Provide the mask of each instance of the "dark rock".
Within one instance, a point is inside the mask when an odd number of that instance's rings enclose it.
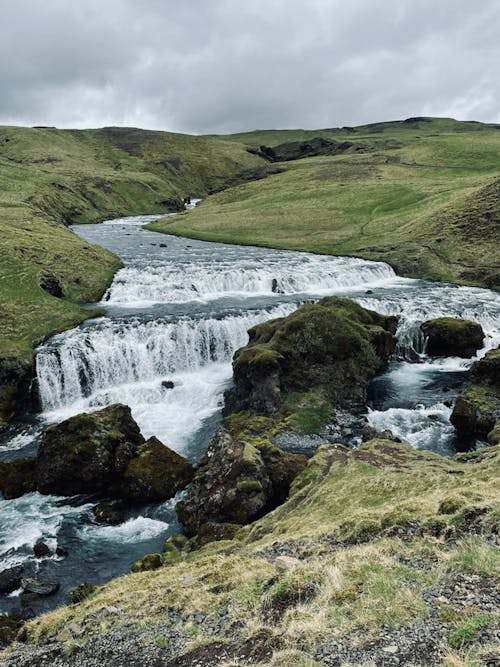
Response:
[[[16,614],[0,614],[0,646],[9,644],[15,641],[20,630],[23,624],[22,619]]]
[[[141,502],[162,501],[173,497],[177,492],[185,487],[192,479],[194,472],[193,466],[184,458],[164,445],[157,438],[153,437],[137,448],[137,456],[130,460],[124,472],[120,490],[123,495],[132,500]]]
[[[164,243],[160,243],[159,246],[159,247],[164,248],[168,247],[168,245]]]
[[[161,382],[161,386],[166,389],[173,389],[175,386],[174,382],[169,380],[164,380]]]
[[[288,142],[272,147],[262,145],[258,148],[249,148],[248,152],[259,156],[272,163],[275,162],[296,160],[306,157],[321,155],[335,155],[343,153],[350,149],[355,144],[347,141],[340,142],[319,137],[315,137],[306,141]],[[358,148],[364,148],[364,147],[358,144]]]
[[[68,556],[69,554],[69,550],[64,547],[58,545],[55,552],[56,554],[56,556],[63,558]]]
[[[92,510],[96,520],[100,523],[110,525],[116,525],[121,523],[125,520],[126,510],[127,509],[126,504],[122,499],[114,499],[112,500],[104,501],[93,507]]]
[[[83,583],[74,589],[70,591],[69,596],[70,604],[77,604],[88,598],[89,596],[97,590],[97,586],[87,583]]]
[[[478,349],[482,348],[484,337],[484,333],[480,325],[471,321],[448,317],[443,317],[424,322],[421,326],[421,330],[427,338],[427,344],[426,351],[429,356],[457,356],[467,358],[475,355]]]
[[[286,499],[291,484],[296,475],[305,467],[307,460],[305,456],[286,453],[274,446],[263,438],[256,444],[235,440],[225,428],[221,427],[212,439],[185,497],[177,504],[178,515],[188,535],[196,535],[206,524],[245,524],[277,506]],[[213,534],[218,531],[211,525],[209,532]],[[225,534],[225,529],[219,529]]]
[[[50,549],[46,543],[42,540],[38,540],[33,547],[33,551],[36,558],[42,558],[50,555],[51,553]]]
[[[401,439],[394,435],[391,430],[387,429],[383,431],[379,431],[370,425],[365,425],[362,430],[362,438],[363,442],[367,442],[371,440],[378,439],[388,440],[394,442],[401,443]]]
[[[0,595],[8,594],[20,588],[21,584],[21,580],[23,573],[23,566],[19,565],[0,571]]]
[[[395,348],[396,338],[397,318],[383,316],[363,308],[350,300],[336,297],[328,297],[315,304],[305,304],[289,316],[260,324],[249,330],[249,344],[236,352],[233,362],[234,386],[226,395],[225,414],[247,410],[262,414],[271,414],[277,411],[281,403],[281,394],[287,392],[303,392],[321,386],[334,406],[352,409],[361,408],[366,400],[366,392],[369,380],[385,365]]]
[[[51,295],[58,298],[64,298],[65,294],[62,286],[58,278],[52,275],[42,275],[40,279],[40,287],[45,291]]]
[[[40,444],[36,467],[37,486],[41,493],[68,495],[105,491],[109,493],[119,485],[123,473],[136,452],[138,446],[144,443],[144,439],[131,415],[130,407],[119,404],[115,404],[97,412],[80,414],[61,423],[47,428]]]
[[[25,458],[11,461],[0,462],[0,490],[6,499],[11,499],[19,497],[25,494],[36,490],[36,480],[35,478],[36,458]]]
[[[25,592],[40,596],[48,596],[54,594],[59,590],[60,584],[56,582],[33,577],[23,577],[21,580],[21,586]]]
[[[498,348],[491,350],[481,359],[477,362],[475,362],[471,370],[476,381],[495,385],[500,387],[500,346]]]
[[[4,428],[15,413],[17,402],[28,390],[29,384],[34,372],[33,365],[30,361],[14,357],[0,357],[0,432]]]
[[[177,212],[185,210],[185,206],[183,200],[179,197],[175,197],[164,199],[158,202],[162,206],[168,211]]]

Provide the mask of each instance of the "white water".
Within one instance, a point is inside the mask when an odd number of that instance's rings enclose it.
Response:
[[[139,227],[157,216],[142,216],[82,227],[77,230],[85,239],[109,247],[120,255],[127,267],[118,272],[102,303],[110,310],[107,317],[88,321],[80,327],[53,337],[37,351],[37,377],[44,422],[57,422],[80,412],[95,409],[118,401],[128,404],[145,437],[154,436],[194,460],[202,454],[223,403],[223,393],[231,381],[231,359],[234,351],[246,343],[248,328],[259,322],[291,313],[301,301],[331,294],[347,295],[372,310],[400,316],[398,357],[420,362],[393,364],[383,379],[383,391],[389,394],[389,400],[368,412],[369,422],[380,430],[387,428],[416,447],[449,453],[454,431],[449,422],[450,407],[432,386],[439,375],[447,379],[469,367],[474,359],[427,359],[420,323],[440,315],[464,317],[481,323],[488,337],[478,356],[500,343],[500,295],[486,290],[456,287],[400,278],[386,264],[361,260],[188,241],[144,231]],[[126,571],[141,551],[157,549],[168,532],[176,529],[173,506],[166,504],[112,528],[92,524],[88,505],[74,506],[67,499],[30,494],[14,501],[3,501],[0,558],[3,565],[30,560],[31,547],[40,536],[52,544],[66,539],[77,560],[78,574],[69,569],[67,576],[73,586],[86,579],[104,578]],[[0,447],[0,453],[28,448],[34,435],[27,428]]]

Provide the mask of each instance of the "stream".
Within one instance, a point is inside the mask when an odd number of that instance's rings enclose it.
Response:
[[[454,454],[454,430],[449,421],[453,401],[466,372],[475,359],[446,358],[430,360],[425,354],[425,341],[418,326],[425,320],[446,315],[479,321],[487,337],[478,358],[500,343],[500,294],[487,290],[398,277],[388,264],[357,259],[188,240],[143,230],[142,225],[161,216],[140,216],[73,228],[85,240],[108,248],[121,257],[126,267],[119,271],[101,303],[107,314],[52,338],[38,348],[36,360],[39,409],[12,426],[0,443],[0,459],[8,460],[34,454],[44,425],[117,402],[128,404],[146,439],[153,435],[194,462],[200,459],[221,417],[223,393],[231,383],[231,361],[234,351],[246,343],[248,328],[260,322],[291,313],[300,303],[334,294],[350,297],[369,309],[400,316],[397,351],[387,370],[372,382],[367,418],[378,430],[388,429],[416,447],[448,455]],[[101,583],[129,571],[132,563],[146,553],[160,550],[166,537],[180,530],[175,513],[175,500],[129,510],[126,522],[116,526],[97,525],[90,510],[100,497],[79,496],[63,498],[32,493],[14,500],[0,500],[0,569],[23,563],[31,574],[61,582],[59,593],[30,603],[36,613],[66,602],[68,591],[83,582]],[[52,548],[63,547],[68,555],[34,559],[33,546],[40,537]],[[20,590],[0,598],[0,612],[18,607]]]

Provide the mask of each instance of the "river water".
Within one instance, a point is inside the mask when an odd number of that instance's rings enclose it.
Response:
[[[34,454],[43,426],[117,401],[128,404],[145,437],[153,435],[194,462],[200,458],[219,420],[224,391],[231,383],[231,361],[234,351],[246,343],[248,328],[267,319],[289,314],[302,302],[332,294],[346,296],[380,313],[400,315],[398,350],[387,371],[372,383],[368,420],[379,429],[387,428],[416,447],[428,449],[447,455],[454,453],[454,432],[448,420],[456,391],[473,359],[427,359],[419,325],[423,320],[448,315],[480,321],[486,334],[485,345],[478,356],[500,343],[500,295],[492,291],[400,278],[384,263],[251,247],[242,247],[188,240],[145,231],[141,225],[159,216],[141,216],[74,228],[75,232],[90,242],[109,248],[121,257],[126,267],[117,273],[101,304],[107,309],[107,316],[89,320],[77,328],[53,337],[37,350],[38,411],[14,426],[0,444],[0,458],[9,459]],[[15,500],[0,500],[0,568],[23,563],[29,572],[61,582],[60,592],[35,604],[36,612],[65,602],[68,590],[85,581],[99,583],[130,570],[131,564],[146,552],[159,550],[166,536],[179,530],[172,501],[131,510],[125,523],[117,526],[99,526],[92,519],[90,508],[99,498],[81,496],[68,499],[34,493]],[[54,551],[56,544],[68,550],[68,556],[33,559],[32,546],[41,537]],[[19,604],[18,593],[0,599],[0,611],[13,608]]]

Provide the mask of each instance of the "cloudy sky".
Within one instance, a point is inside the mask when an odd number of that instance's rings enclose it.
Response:
[[[94,127],[106,125],[125,125],[197,133],[230,132],[273,127],[331,127],[425,115],[432,115],[500,122],[500,0],[256,0],[0,0],[0,124]]]

